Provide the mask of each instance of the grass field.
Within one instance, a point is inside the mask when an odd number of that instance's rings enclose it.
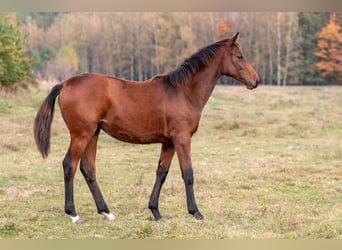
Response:
[[[101,133],[97,160],[98,180],[107,203],[117,218],[115,222],[109,222],[96,213],[95,204],[79,170],[76,176],[75,185],[75,197],[76,209],[85,223],[81,225],[74,225],[64,213],[64,192],[61,162],[67,149],[70,137],[58,110],[52,126],[52,143],[50,156],[43,161],[35,147],[32,133],[35,114],[47,91],[33,89],[18,97],[0,95],[0,238],[170,238],[207,238],[211,239],[226,238],[242,239],[251,238],[307,238],[311,239],[342,238],[342,87],[293,87],[279,88],[262,86],[252,92],[240,87],[229,87],[217,86],[203,113],[199,129],[193,138],[192,151],[195,179],[195,192],[199,208],[205,217],[204,221],[197,221],[187,213],[184,188],[177,159],[174,158],[170,172],[161,193],[160,210],[164,217],[161,222],[154,222],[147,206],[155,175],[160,145],[138,145],[124,144]]]

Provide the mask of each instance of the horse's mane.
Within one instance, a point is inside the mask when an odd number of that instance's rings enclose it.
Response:
[[[222,46],[228,39],[223,40],[219,41],[201,49],[183,62],[178,68],[172,71],[166,75],[168,82],[171,86],[177,86],[178,84],[182,84],[187,82],[192,79],[192,76],[205,66],[209,64],[211,60],[218,52]]]

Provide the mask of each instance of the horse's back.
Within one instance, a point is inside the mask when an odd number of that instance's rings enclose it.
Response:
[[[165,127],[165,117],[163,89],[156,81],[136,82],[99,74],[82,74],[70,78],[63,83],[63,88],[59,97],[59,103],[63,117],[71,133],[80,133],[83,131],[91,131],[92,134],[99,126],[109,134],[121,140],[130,142],[143,143],[149,143],[153,141],[163,140],[163,134]]]

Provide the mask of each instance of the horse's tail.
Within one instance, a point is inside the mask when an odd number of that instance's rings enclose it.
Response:
[[[35,118],[34,125],[34,134],[35,142],[38,148],[41,153],[43,158],[47,157],[50,150],[50,146],[51,126],[53,118],[54,112],[55,99],[59,95],[62,88],[63,88],[63,84],[59,84],[54,86],[50,92],[41,105],[39,109]]]

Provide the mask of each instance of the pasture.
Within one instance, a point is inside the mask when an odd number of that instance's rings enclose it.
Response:
[[[262,86],[252,91],[239,87],[217,86],[204,110],[198,131],[192,139],[192,156],[195,180],[194,190],[199,208],[204,216],[204,221],[198,221],[187,213],[185,194],[177,157],[175,157],[160,196],[160,210],[164,217],[161,222],[155,222],[147,205],[154,181],[160,149],[160,144],[138,145],[126,144],[113,139],[104,133],[100,134],[97,159],[97,177],[108,206],[116,217],[114,222],[105,221],[103,216],[97,214],[94,202],[81,173],[77,172],[75,182],[75,204],[79,215],[85,222],[81,225],[73,225],[64,211],[64,191],[62,163],[69,141],[69,135],[59,112],[57,104],[52,128],[51,153],[44,161],[35,147],[33,136],[33,121],[39,106],[48,91],[32,89],[18,96],[0,95],[0,238],[16,238],[20,239],[35,238],[46,239],[111,238],[168,239],[181,238],[236,239],[259,238],[267,239],[290,238],[320,239],[325,238],[342,238],[342,87],[285,87],[279,88]]]

